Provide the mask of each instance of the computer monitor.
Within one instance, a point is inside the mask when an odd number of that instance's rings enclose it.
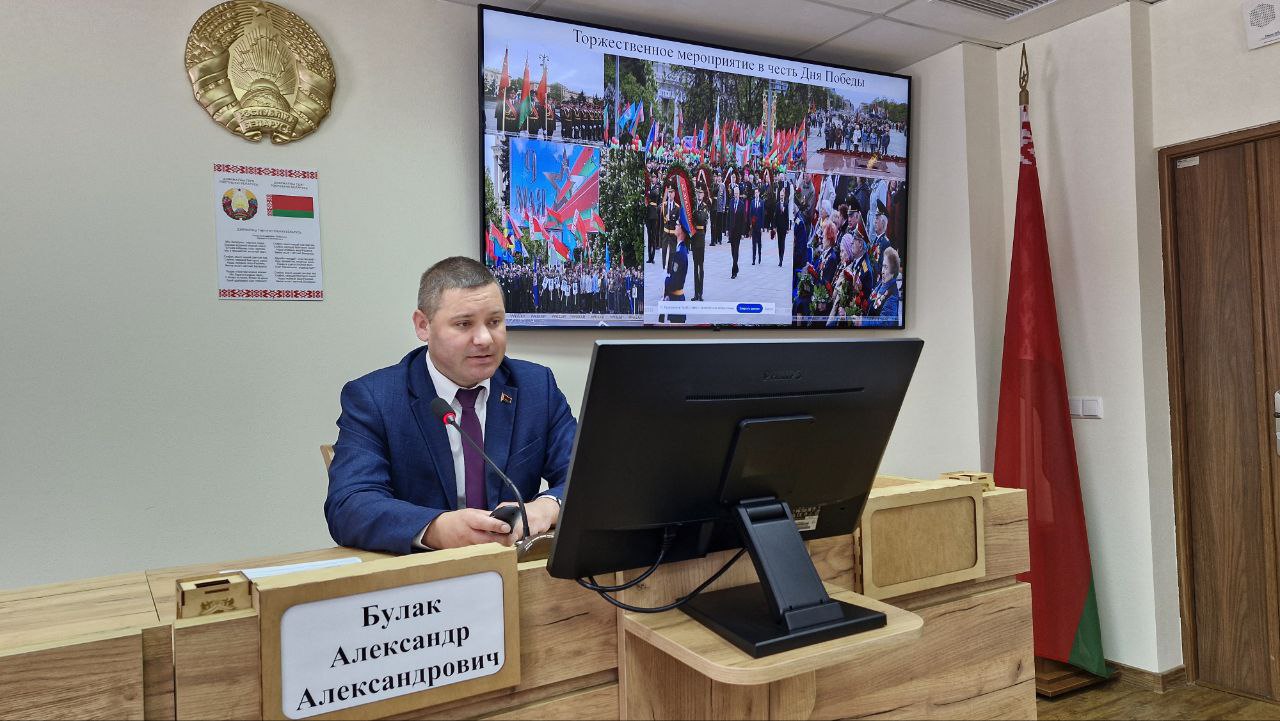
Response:
[[[548,567],[553,577],[578,578],[652,566],[660,553],[664,563],[695,558],[716,551],[744,547],[752,556],[761,584],[704,593],[682,606],[687,613],[755,657],[884,625],[884,615],[830,599],[802,541],[853,532],[862,512],[923,344],[921,340],[788,340],[596,341],[562,511]]]

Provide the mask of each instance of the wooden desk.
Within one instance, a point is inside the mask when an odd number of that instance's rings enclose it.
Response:
[[[679,661],[680,665],[666,664],[658,670],[663,677],[691,668],[716,683],[734,686],[756,686],[768,684],[839,664],[867,663],[875,653],[887,653],[920,637],[923,621],[915,614],[828,584],[827,591],[835,599],[884,613],[887,619],[884,627],[764,657],[754,658],[744,653],[688,615],[676,610],[654,615],[624,613],[622,620],[624,633]],[[653,690],[664,690],[670,686],[661,678],[651,678],[652,683],[635,684]]]
[[[0,593],[0,718],[74,717],[136,719],[173,717],[173,691],[168,626],[161,623],[143,573],[133,573],[74,582],[53,584]]]
[[[855,718],[1033,718],[1035,713],[1029,588],[1012,577],[1028,567],[1025,494],[1001,489],[984,494],[986,575],[981,578],[882,601],[921,620],[917,638],[863,653],[844,648],[845,660],[833,666],[817,666],[761,685],[733,685],[721,674],[678,673],[664,635],[689,622],[680,612],[644,620],[631,619],[572,582],[548,577],[544,561],[518,564],[522,682],[517,686],[407,713],[396,718]],[[255,611],[176,621],[174,579],[235,568],[293,563],[355,555],[372,560],[383,555],[338,548],[247,560],[206,563],[0,593],[0,718],[255,718],[261,711]],[[670,601],[672,587],[685,591],[724,563],[725,553],[664,568],[622,599],[635,603]],[[821,578],[833,588],[859,588],[859,554],[852,536],[811,541],[809,548]],[[722,577],[713,589],[754,582],[754,568],[744,559]],[[726,659],[727,674],[741,660]]]

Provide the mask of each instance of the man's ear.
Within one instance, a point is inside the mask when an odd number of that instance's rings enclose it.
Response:
[[[421,341],[426,342],[429,340],[429,320],[425,313],[419,309],[415,309],[411,317],[415,332],[417,336]]]

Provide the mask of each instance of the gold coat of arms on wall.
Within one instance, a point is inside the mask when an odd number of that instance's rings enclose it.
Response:
[[[254,143],[267,134],[274,143],[288,143],[312,133],[329,112],[336,81],[332,58],[318,34],[298,15],[274,3],[258,0],[229,0],[213,7],[199,17],[188,36],[185,59],[195,98],[217,124]]]

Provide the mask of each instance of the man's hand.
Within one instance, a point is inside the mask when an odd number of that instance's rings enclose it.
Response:
[[[528,517],[531,537],[547,532],[555,523],[560,511],[560,505],[554,498],[543,496],[525,504]],[[509,544],[523,537],[523,526],[517,514],[510,533]],[[498,506],[516,506],[515,502],[506,502]]]
[[[429,526],[423,540],[424,545],[437,550],[494,542],[509,546],[513,543],[512,530],[507,524],[496,518],[492,518],[488,512],[472,507],[440,514]],[[532,525],[532,504],[529,504]]]

